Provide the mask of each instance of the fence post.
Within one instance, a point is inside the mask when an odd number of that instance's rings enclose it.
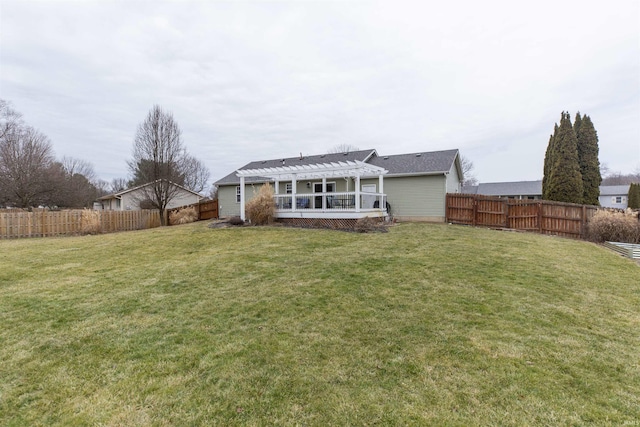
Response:
[[[543,235],[543,204],[540,200],[536,205],[537,207],[538,225],[539,233]]]
[[[580,238],[584,239],[586,235],[586,205],[583,205],[582,208],[581,228],[581,231]]]
[[[475,194],[472,198],[473,203],[472,204],[472,225],[475,226],[476,226],[477,220],[477,197]]]

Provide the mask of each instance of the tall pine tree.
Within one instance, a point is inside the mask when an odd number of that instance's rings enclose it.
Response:
[[[640,183],[631,183],[630,186],[628,196],[628,207],[632,209],[640,209]]]
[[[542,195],[543,199],[547,199],[548,193],[548,187],[549,177],[551,169],[551,165],[553,164],[554,140],[554,136],[557,132],[558,127],[556,123],[554,130],[554,134],[550,135],[549,141],[545,155],[544,162],[544,171],[542,183]]]
[[[548,169],[545,173],[546,199],[550,200],[573,203],[582,203],[583,199],[583,191],[582,176],[580,170],[580,165],[578,159],[577,138],[572,125],[569,113],[562,112],[560,125],[556,127],[556,131],[551,140],[553,141],[550,156],[550,162]]]
[[[600,193],[599,188],[602,181],[598,156],[599,152],[597,132],[589,116],[585,115],[580,119],[580,113],[577,113],[575,121],[574,129],[576,133],[578,157],[583,184],[583,203],[590,205],[599,205],[598,197]]]

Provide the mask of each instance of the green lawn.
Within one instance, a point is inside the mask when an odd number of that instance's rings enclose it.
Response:
[[[640,266],[594,244],[552,237],[441,225],[400,224],[379,235],[273,227],[212,230],[201,224],[98,236],[0,241],[0,425],[446,425],[640,425]]]

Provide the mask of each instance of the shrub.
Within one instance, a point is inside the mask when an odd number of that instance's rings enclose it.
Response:
[[[97,211],[87,209],[83,209],[81,216],[81,234],[96,234],[100,232],[101,228],[100,213]]]
[[[598,210],[588,224],[588,238],[593,241],[598,242],[608,241],[630,243],[640,243],[640,222],[638,219],[637,214],[630,211],[625,212],[617,211]]]
[[[186,207],[170,213],[169,218],[169,224],[174,225],[190,223],[194,222],[198,220],[198,213],[194,207]]]
[[[364,217],[357,220],[354,226],[354,231],[361,233],[364,233],[378,231],[386,231],[385,226],[381,223],[379,219],[375,218],[368,217]]]
[[[245,209],[247,216],[253,225],[264,225],[273,222],[275,215],[275,202],[273,197],[274,195],[273,187],[267,183],[262,186],[258,192],[246,205]]]
[[[228,221],[228,223],[235,226],[239,226],[244,224],[244,221],[238,216],[233,216],[235,217],[231,217]]]

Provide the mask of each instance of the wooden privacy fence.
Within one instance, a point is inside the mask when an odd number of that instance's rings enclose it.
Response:
[[[198,220],[218,219],[218,200],[209,200],[194,204],[171,209],[167,211],[167,218],[172,214],[170,213],[176,212],[182,209],[193,207],[198,214]]]
[[[158,210],[120,211],[68,210],[62,211],[48,211],[44,210],[36,212],[26,212],[22,211],[14,212],[0,212],[0,239],[13,238],[42,237],[63,236],[67,235],[105,233],[153,228],[160,226],[160,218]]]
[[[597,210],[595,206],[581,205],[540,200],[520,200],[470,194],[447,194],[446,201],[446,221],[451,223],[530,231],[576,238],[584,238],[586,234],[586,226]]]

